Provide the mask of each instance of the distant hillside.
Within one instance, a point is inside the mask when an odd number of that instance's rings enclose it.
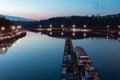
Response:
[[[50,24],[52,24],[52,27],[58,28],[62,26],[60,25],[64,25],[64,27],[68,27],[68,28],[72,27],[73,24],[77,26],[75,27],[83,28],[83,25],[87,25],[88,28],[99,29],[106,29],[107,24],[108,25],[111,27],[109,28],[116,29],[119,24],[120,26],[120,14],[114,14],[114,15],[98,16],[93,16],[95,15],[91,16],[78,16],[62,17],[55,17],[44,20],[38,21],[16,21],[14,22],[18,25],[22,25],[23,27],[28,29],[29,28],[36,28],[40,26],[38,25],[42,25],[42,27],[49,27]]]
[[[0,27],[5,26],[3,27],[8,27],[14,25],[15,25],[15,23],[7,19],[3,16],[0,16]]]
[[[9,20],[14,21],[34,21],[31,19],[24,18],[12,16],[4,15],[0,15],[1,16],[2,16]]]
[[[100,16],[93,16],[95,15],[91,16],[77,16],[63,17],[54,17],[47,20],[44,20],[40,21],[40,25],[42,25],[44,27],[49,27],[50,23],[51,25],[52,23],[53,27],[61,27],[61,25],[64,25],[64,27],[72,27],[73,24],[80,28],[81,27],[83,27],[83,25],[86,25],[90,28],[98,29],[102,29],[106,28],[107,24],[108,25],[112,28],[114,28],[118,26],[119,24],[120,26],[120,14],[116,14],[112,15]]]
[[[12,31],[11,26],[16,25],[15,23],[5,18],[4,16],[0,16],[0,35],[2,33],[6,33]]]

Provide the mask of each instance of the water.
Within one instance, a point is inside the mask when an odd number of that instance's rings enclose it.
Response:
[[[3,49],[1,50],[6,50],[0,54],[0,80],[60,80],[61,68],[63,53],[64,48],[65,38],[51,37],[47,35],[41,34],[39,33],[27,32],[27,36],[19,40],[10,42],[8,48],[7,46],[7,50]],[[77,46],[80,46],[84,48],[90,57],[98,71],[104,80],[120,80],[120,66],[119,62],[120,54],[120,43],[118,40],[112,39],[107,40],[104,38],[89,38],[74,39],[72,40],[74,48]]]

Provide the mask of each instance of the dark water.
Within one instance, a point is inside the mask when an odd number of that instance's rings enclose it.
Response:
[[[65,38],[62,38],[52,37],[42,34],[42,35],[39,33],[27,32],[27,36],[23,38],[16,41],[5,43],[10,45],[4,46],[8,49],[1,48],[0,61],[0,80],[60,80],[61,68],[63,53],[64,48]],[[79,46],[83,47],[86,51],[88,55],[89,55],[95,66],[104,80],[120,80],[120,62],[119,64],[120,56],[120,41],[114,39],[110,39],[108,40],[104,38],[94,38],[96,37],[90,38],[91,37],[87,38],[75,39],[72,40],[73,44],[74,47]]]

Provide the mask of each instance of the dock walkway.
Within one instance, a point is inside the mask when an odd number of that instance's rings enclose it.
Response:
[[[75,52],[73,48],[72,41],[70,39],[66,39],[65,43],[64,52],[62,66],[61,80],[102,80],[99,75],[97,71],[93,65],[92,61],[90,59],[88,55],[87,57],[87,55],[83,48],[79,47],[76,47],[75,50]]]

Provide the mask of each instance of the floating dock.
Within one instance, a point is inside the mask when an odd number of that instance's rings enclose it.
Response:
[[[73,47],[72,42],[70,39],[66,39],[65,43],[64,52],[62,66],[61,80],[102,80],[99,75],[98,72],[93,65],[92,61],[91,60],[87,55],[83,48],[79,47],[76,47],[74,51]]]

